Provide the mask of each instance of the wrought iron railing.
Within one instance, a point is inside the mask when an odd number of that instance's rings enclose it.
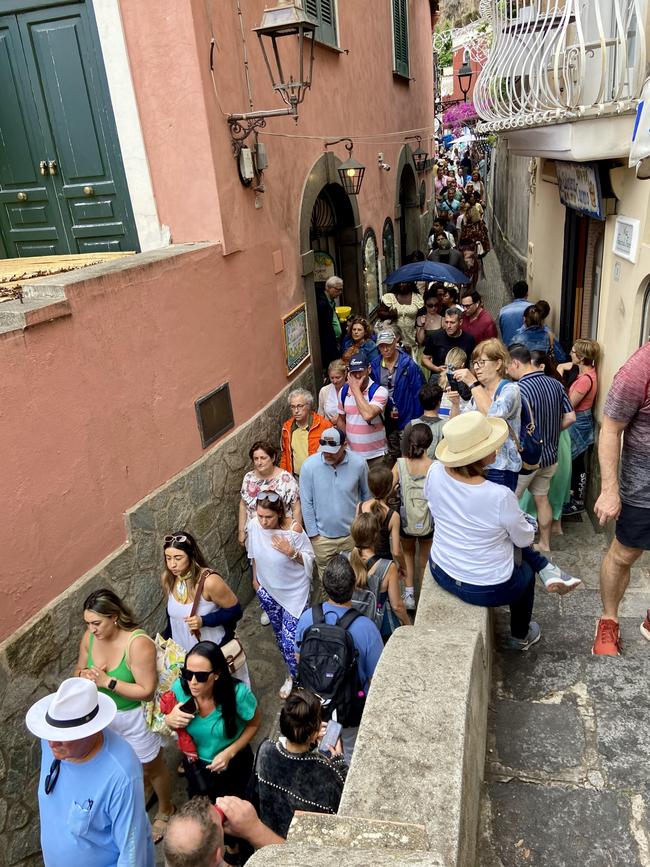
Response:
[[[605,114],[623,113],[634,108],[645,77],[646,50],[645,25],[647,0],[492,0],[489,4],[482,0],[481,10],[489,15],[492,32],[492,47],[474,88],[474,103],[482,122],[478,129],[497,131],[543,125]]]

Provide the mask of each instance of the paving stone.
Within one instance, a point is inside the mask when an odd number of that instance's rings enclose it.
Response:
[[[647,860],[641,860],[635,840],[630,830],[631,811],[628,798],[616,793],[554,787],[547,787],[524,783],[490,783],[488,790],[491,819],[491,845],[503,867],[598,867],[645,867]]]
[[[544,699],[549,700],[557,693],[565,691],[581,679],[582,661],[569,654],[563,655],[533,654],[529,652],[524,654],[506,653],[500,654],[495,665],[494,678],[499,684],[499,698],[538,701]]]
[[[496,757],[500,764],[518,771],[545,772],[552,774],[558,770],[579,767],[585,746],[583,726],[576,707],[567,701],[557,704],[548,704],[514,701],[498,701],[495,708],[494,727],[496,738]]]
[[[648,774],[648,734],[650,730],[650,707],[646,700],[640,701],[633,703],[595,703],[595,711],[597,722],[597,741],[600,760],[610,788],[628,791],[643,791],[650,795],[650,778]],[[647,680],[638,692],[647,692]]]

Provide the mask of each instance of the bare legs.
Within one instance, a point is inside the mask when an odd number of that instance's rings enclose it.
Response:
[[[174,810],[171,798],[171,778],[161,749],[155,759],[143,765],[144,780],[145,784],[150,783],[158,798],[158,812],[154,824],[154,843],[163,838],[166,827],[166,822]]]
[[[618,621],[618,608],[630,581],[630,569],[642,553],[641,549],[626,547],[614,538],[608,549],[601,565],[600,578],[600,588],[603,607],[603,617]]]
[[[539,537],[538,548],[544,551],[550,551],[551,545],[551,527],[553,519],[552,512],[552,508],[547,495],[534,495],[534,498],[537,511],[537,516],[539,532]]]
[[[420,585],[423,573],[427,563],[432,543],[432,539],[423,539],[407,538],[401,537],[402,550],[404,557],[406,569],[404,583],[406,588],[414,589],[415,585]],[[416,567],[416,542],[418,547],[417,568]]]

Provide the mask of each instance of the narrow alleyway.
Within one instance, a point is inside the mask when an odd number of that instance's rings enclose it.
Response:
[[[583,579],[584,587],[563,598],[537,590],[534,617],[541,624],[541,641],[524,655],[498,651],[500,639],[508,633],[508,612],[499,608],[496,618],[496,645],[483,802],[479,867],[637,867],[650,865],[650,836],[648,817],[650,790],[647,767],[650,708],[647,691],[650,668],[650,647],[638,630],[650,600],[647,566],[634,568],[632,581],[620,613],[625,656],[618,659],[591,656],[591,644],[600,606],[598,574],[606,537],[595,533],[586,515],[580,523],[565,523],[565,536],[553,538],[554,559],[561,567]]]

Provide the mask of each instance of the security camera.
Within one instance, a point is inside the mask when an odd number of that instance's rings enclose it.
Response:
[[[391,168],[389,164],[384,161],[384,156],[383,152],[379,152],[377,156],[378,156],[378,167],[383,170],[389,172]]]

